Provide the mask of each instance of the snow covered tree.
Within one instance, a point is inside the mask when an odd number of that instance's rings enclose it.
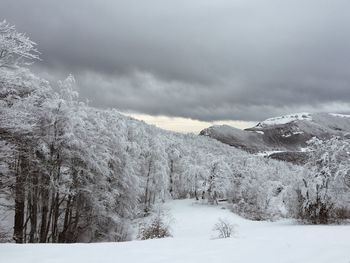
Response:
[[[143,156],[144,160],[143,170],[144,182],[144,187],[145,191],[143,196],[144,208],[145,213],[148,213],[152,205],[158,200],[164,200],[166,196],[166,190],[168,185],[167,170],[168,165],[167,160],[163,157],[167,155],[162,151],[166,150],[156,141],[150,138],[150,145],[149,151],[146,151]]]
[[[350,217],[350,207],[346,201],[350,196],[349,178],[350,172],[349,162],[350,156],[350,143],[346,138],[333,137],[327,141],[322,141],[315,138],[309,141],[310,151],[311,149],[310,158],[306,166],[308,170],[297,189],[297,217],[307,222],[314,224],[326,224],[330,222],[339,220]]]
[[[4,21],[0,22],[0,68],[6,67],[7,68],[14,68],[26,64],[30,61],[39,59],[38,52],[36,48],[35,49],[36,44],[28,38],[25,34],[17,32],[15,26],[8,24],[5,19]]]
[[[214,161],[211,165],[209,175],[206,182],[205,183],[206,187],[206,191],[208,202],[211,204],[218,204],[218,198],[223,198],[226,194],[226,192],[230,185],[229,183],[229,179],[227,179],[231,176],[231,172],[229,167],[224,161],[220,160],[221,161]]]

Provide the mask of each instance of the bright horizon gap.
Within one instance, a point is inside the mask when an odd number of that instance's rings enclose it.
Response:
[[[148,124],[154,125],[165,130],[173,131],[183,133],[193,133],[198,134],[202,130],[211,126],[216,125],[228,125],[236,128],[241,129],[249,128],[254,126],[259,122],[249,121],[229,120],[207,121],[202,121],[194,119],[181,117],[171,117],[163,115],[158,116],[139,113],[122,112],[124,114],[138,120],[142,120]]]

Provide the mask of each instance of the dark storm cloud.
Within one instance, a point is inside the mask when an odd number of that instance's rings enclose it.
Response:
[[[349,1],[299,0],[280,1],[276,0],[225,0],[213,1],[205,0],[91,1],[7,0],[0,0],[0,15],[37,42],[43,60],[37,67],[56,77],[72,73],[76,76],[82,95],[90,100],[93,105],[103,107],[116,107],[122,110],[129,110],[152,114],[188,117],[204,120],[230,119],[257,120],[294,111],[325,111],[350,112],[350,30]]]

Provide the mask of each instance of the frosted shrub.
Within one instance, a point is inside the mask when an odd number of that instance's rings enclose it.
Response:
[[[234,232],[234,225],[232,224],[226,219],[219,218],[217,223],[214,226],[213,230],[217,232],[218,234],[218,238],[228,238],[232,236]]]
[[[156,217],[149,223],[151,224],[145,224],[141,226],[139,231],[138,238],[142,240],[153,239],[163,238],[172,236],[170,232],[169,227],[163,220],[161,217]]]
[[[167,213],[167,211],[160,207],[158,207],[155,214],[149,221],[144,223],[140,225],[139,233],[138,234],[138,238],[142,240],[153,239],[163,238],[172,236],[170,230],[170,221],[171,216]]]

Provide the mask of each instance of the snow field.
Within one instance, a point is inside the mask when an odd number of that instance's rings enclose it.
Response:
[[[80,263],[96,263],[100,262],[107,263],[130,262],[155,263],[159,262],[176,263],[242,262],[293,263],[297,262],[306,263],[350,263],[350,226],[339,225],[321,226],[297,225],[290,221],[266,222],[257,222],[244,219],[221,207],[212,206],[196,203],[192,200],[177,200],[166,204],[173,218],[172,230],[173,238],[117,243],[71,244],[28,244],[24,245],[6,244],[0,245],[0,262],[13,263],[65,263],[69,262]],[[213,239],[212,228],[219,218],[225,218],[236,225],[236,232],[234,237],[225,239]]]

